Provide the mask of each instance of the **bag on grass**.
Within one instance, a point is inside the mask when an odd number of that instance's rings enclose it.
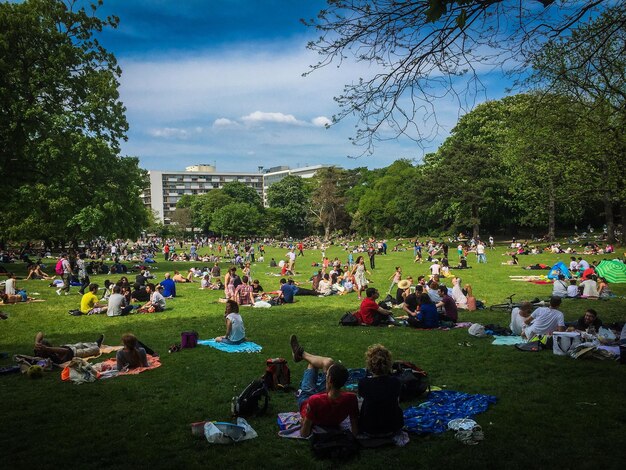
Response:
[[[266,371],[263,377],[263,381],[267,389],[269,390],[286,389],[290,384],[290,371],[287,362],[284,358],[271,358],[266,360]]]
[[[196,348],[199,335],[196,331],[185,331],[181,333],[181,349],[192,348]]]
[[[395,361],[392,366],[392,373],[400,379],[401,384],[400,397],[400,402],[414,399],[422,395],[429,390],[428,376],[426,372],[411,362],[405,361]]]
[[[249,425],[245,419],[241,418],[237,418],[237,424],[225,422],[215,422],[209,421],[204,423],[204,435],[209,443],[218,444],[230,444],[258,437],[258,435],[255,430]]]
[[[269,401],[269,394],[263,380],[259,379],[256,379],[249,384],[241,393],[238,397],[233,397],[231,405],[231,412],[233,416],[249,416],[265,412],[267,409]],[[264,399],[262,407],[259,407],[259,400]]]
[[[580,333],[576,332],[553,332],[553,353],[556,355],[560,355],[562,356],[569,355],[570,351],[573,351],[577,346],[581,344],[581,337]]]
[[[344,326],[358,326],[359,324],[358,318],[357,318],[353,312],[346,312],[341,318],[339,322],[339,325]]]
[[[359,453],[359,443],[352,433],[348,431],[330,431],[332,432],[314,433],[310,437],[312,455],[319,459],[347,460],[355,456]]]

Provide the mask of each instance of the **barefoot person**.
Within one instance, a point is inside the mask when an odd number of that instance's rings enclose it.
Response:
[[[100,335],[98,339],[94,342],[77,343],[73,344],[67,344],[56,347],[46,340],[43,333],[39,332],[35,337],[34,354],[39,357],[46,358],[50,358],[54,363],[59,364],[66,362],[75,357],[83,358],[100,355],[100,347],[104,339],[104,335]]]
[[[338,427],[348,416],[350,420],[351,430],[355,437],[358,433],[358,403],[356,395],[350,392],[342,392],[341,389],[348,379],[348,371],[342,364],[336,363],[329,357],[318,356],[307,352],[300,345],[296,336],[292,334],[290,341],[294,362],[306,361],[309,365],[304,372],[297,398],[302,419],[301,436],[306,437],[310,436],[315,425],[329,427]],[[317,387],[318,371],[322,371],[325,377],[324,385]]]

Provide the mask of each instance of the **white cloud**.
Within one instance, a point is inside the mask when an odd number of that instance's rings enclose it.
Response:
[[[248,124],[269,123],[277,123],[293,125],[300,125],[304,124],[304,123],[296,119],[294,115],[290,114],[286,114],[278,112],[269,112],[255,111],[241,118],[242,121]]]
[[[162,128],[150,129],[147,133],[153,137],[169,139],[170,138],[174,138],[183,140],[189,138],[192,133],[190,130],[178,128],[164,127],[166,128]]]
[[[312,119],[311,122],[314,126],[319,127],[324,127],[328,126],[332,123],[330,119],[324,116],[319,116],[317,117]]]
[[[231,120],[227,118],[219,118],[214,121],[213,126],[216,127],[236,127],[240,125],[235,121]]]

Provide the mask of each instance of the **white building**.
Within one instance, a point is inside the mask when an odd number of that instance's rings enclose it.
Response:
[[[152,209],[160,221],[166,224],[170,224],[172,212],[176,210],[176,205],[182,195],[195,195],[204,194],[213,189],[221,189],[226,182],[238,181],[255,189],[265,204],[267,190],[270,186],[289,175],[293,175],[308,178],[314,176],[315,172],[325,165],[318,165],[292,169],[284,166],[271,168],[264,171],[262,166],[257,173],[217,172],[216,167],[212,165],[199,164],[187,167],[185,171],[148,171],[149,179],[149,186],[141,196],[144,203]]]

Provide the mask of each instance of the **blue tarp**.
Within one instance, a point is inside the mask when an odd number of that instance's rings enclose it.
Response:
[[[571,275],[566,265],[561,261],[559,261],[551,268],[549,274],[547,275],[548,279],[552,280],[556,280],[561,273],[567,278],[571,278]]]

